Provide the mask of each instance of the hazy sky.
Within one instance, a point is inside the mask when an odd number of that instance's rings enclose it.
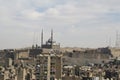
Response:
[[[40,44],[40,36],[41,30],[43,27],[44,33],[44,39],[45,41],[49,38],[51,29],[55,30],[54,31],[54,39],[59,43],[61,43],[61,46],[70,46],[75,47],[73,46],[80,47],[104,47],[108,46],[111,41],[111,45],[114,46],[115,45],[116,35],[116,31],[120,31],[120,0],[0,0],[0,49],[9,48],[19,48],[31,46],[31,45],[36,43]],[[35,37],[34,35],[35,32]]]

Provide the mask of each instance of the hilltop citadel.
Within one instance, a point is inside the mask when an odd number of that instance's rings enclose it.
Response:
[[[108,76],[106,72],[108,70],[112,68],[111,74],[117,70],[119,70],[120,68],[119,64],[120,50],[119,48],[113,48],[107,47],[94,49],[88,48],[61,48],[59,43],[57,43],[54,41],[53,32],[51,29],[51,34],[50,39],[48,39],[44,45],[43,40],[43,32],[42,30],[41,37],[41,45],[35,44],[37,45],[32,45],[32,47],[31,48],[17,49],[8,49],[0,50],[0,66],[1,64],[0,71],[0,80],[91,80],[94,78],[99,78],[99,80],[105,80],[108,78],[109,80],[111,79],[118,80],[120,79],[119,74],[120,76],[120,72],[117,72],[117,77],[106,77],[106,79],[103,78],[105,75]],[[108,69],[105,67],[106,65],[110,65]],[[92,70],[93,68],[93,66],[96,71]],[[105,72],[105,73],[103,77],[102,73]],[[114,63],[115,60],[119,62],[115,63],[117,62]],[[109,64],[109,62],[112,62],[112,64]],[[102,75],[97,75],[100,73]],[[91,77],[90,75],[91,73],[92,75]],[[103,68],[100,67],[102,66]],[[93,73],[94,71],[94,75]]]

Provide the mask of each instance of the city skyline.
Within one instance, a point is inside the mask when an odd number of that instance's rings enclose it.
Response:
[[[79,0],[59,0],[61,1],[55,0],[46,0],[42,1],[36,0],[15,0],[9,1],[1,0],[0,3],[1,7],[0,8],[1,12],[0,13],[0,34],[1,38],[0,43],[0,49],[9,48],[17,48],[28,47],[32,46],[32,44],[38,43],[40,46],[40,39],[41,35],[40,35],[43,28],[44,34],[44,41],[46,41],[50,36],[50,32],[52,28],[54,32],[54,40],[61,44],[62,47],[95,47],[93,48],[100,47],[105,47],[111,45],[111,46],[115,46],[116,38],[116,32],[117,30],[119,33],[120,28],[120,4],[119,6],[120,1],[118,0],[90,0],[83,0],[85,1]],[[36,38],[38,38],[36,42],[33,41]],[[36,37],[35,38],[34,38],[34,33]]]

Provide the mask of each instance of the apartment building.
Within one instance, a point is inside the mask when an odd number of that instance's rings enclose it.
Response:
[[[50,53],[52,54],[41,54],[37,56],[37,60],[36,71],[36,80],[61,80],[62,74],[62,55],[60,54],[56,54]]]

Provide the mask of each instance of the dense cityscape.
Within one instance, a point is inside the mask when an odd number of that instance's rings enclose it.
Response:
[[[120,0],[0,0],[0,80],[120,80],[120,22]]]
[[[37,45],[31,45],[33,46],[29,48],[15,49],[8,49],[0,50],[0,80],[120,80],[120,57],[119,59],[120,54],[120,50],[119,48],[115,48],[107,47],[94,49],[88,48],[72,48],[68,47],[64,48],[61,48],[59,43],[56,43],[54,40],[53,34],[53,30],[51,30],[51,35],[47,42],[44,45],[43,40],[44,36],[43,35],[43,30],[41,33],[41,45],[35,44]]]

